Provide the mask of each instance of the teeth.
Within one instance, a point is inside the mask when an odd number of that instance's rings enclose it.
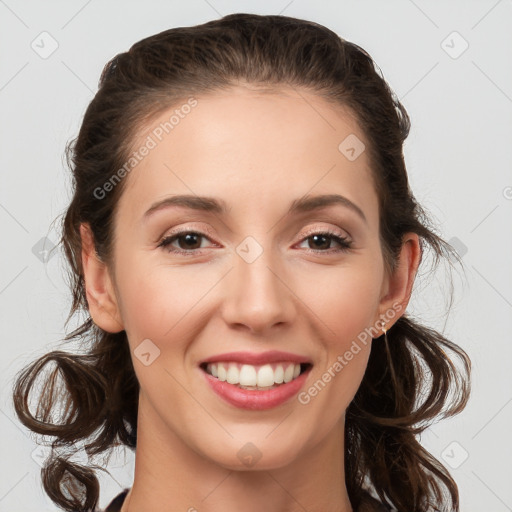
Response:
[[[238,382],[234,382],[239,384],[247,386],[255,386],[257,383],[257,373],[255,368],[256,367],[244,364],[240,369]]]
[[[232,362],[222,362],[218,363],[209,363],[206,368],[206,372],[222,381],[226,381],[231,384],[237,384],[242,387],[255,388],[267,388],[272,387],[276,384],[288,383],[300,375],[300,364],[291,363],[291,362],[268,364],[257,366]]]
[[[268,387],[273,385],[276,383],[273,368],[268,364],[259,368],[257,375],[257,387]]]
[[[283,383],[284,379],[284,370],[282,365],[278,365],[274,371],[274,381],[276,384],[280,384]]]
[[[208,373],[212,374],[213,376],[215,371],[218,373],[217,378],[221,381],[226,381],[227,373],[224,365],[208,365],[207,368]],[[212,366],[215,366],[217,370],[213,370]],[[211,368],[210,370],[208,369]]]
[[[287,383],[291,381],[293,379],[294,367],[295,366],[291,365],[287,367],[284,373],[284,382]]]
[[[226,381],[230,384],[238,384],[239,382],[239,377],[240,373],[237,367],[231,364],[228,368]]]

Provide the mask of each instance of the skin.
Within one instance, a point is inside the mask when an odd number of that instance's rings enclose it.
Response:
[[[352,512],[344,481],[344,413],[362,381],[370,351],[372,338],[307,405],[294,399],[267,411],[246,411],[227,404],[208,387],[197,364],[209,356],[235,350],[258,352],[275,349],[309,356],[314,366],[303,389],[308,389],[351,345],[360,333],[395,309],[394,318],[386,323],[387,330],[406,310],[420,258],[418,235],[409,232],[404,238],[398,267],[392,276],[386,272],[379,239],[378,203],[366,151],[350,162],[337,147],[351,133],[367,144],[365,137],[350,112],[308,92],[284,88],[267,94],[245,85],[199,97],[198,104],[129,175],[116,212],[113,269],[96,258],[88,225],[82,225],[83,263],[90,314],[97,325],[109,332],[127,331],[136,375],[141,385],[134,483],[121,512],[194,511],[299,511]],[[230,208],[225,216],[181,207],[165,208],[144,221],[143,216],[154,202],[179,193],[224,199]],[[286,216],[290,202],[305,195],[334,194],[345,196],[363,210],[366,222],[349,208],[335,204],[318,211]],[[183,256],[157,246],[161,239],[177,227],[206,234],[197,240],[195,256]],[[333,238],[315,243],[308,231],[319,233],[329,229],[352,240],[352,246],[344,252],[332,252],[340,246]],[[132,352],[147,338],[160,349],[160,355],[147,367]],[[235,251],[247,236],[253,237],[264,251],[250,264]],[[262,457],[251,467],[244,465],[236,453],[249,442],[256,446]],[[138,131],[139,142],[171,114],[175,106]],[[186,251],[193,244],[175,239],[172,247]]]

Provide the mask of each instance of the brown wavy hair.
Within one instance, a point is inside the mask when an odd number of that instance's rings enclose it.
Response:
[[[115,445],[136,446],[139,385],[135,375],[125,331],[113,334],[99,329],[89,317],[81,258],[80,224],[88,224],[92,231],[97,255],[112,268],[113,220],[125,180],[99,199],[97,191],[127,160],[141,125],[185,98],[225,89],[244,82],[269,89],[287,86],[312,92],[334,104],[349,107],[365,135],[379,203],[381,245],[387,267],[394,270],[406,231],[420,236],[422,266],[428,249],[435,267],[442,258],[451,264],[460,260],[453,248],[438,235],[410,190],[403,154],[403,144],[410,130],[409,116],[366,51],[319,24],[286,16],[245,14],[234,14],[196,26],[174,28],[141,40],[106,64],[99,82],[99,90],[87,108],[78,136],[67,145],[66,155],[73,177],[73,197],[62,217],[61,243],[69,265],[69,278],[73,299],[66,327],[73,316],[83,314],[83,323],[65,337],[63,342],[78,341],[80,352],[55,350],[37,359],[17,374],[13,392],[15,410],[21,422],[31,431],[53,438],[51,455],[42,470],[43,489],[58,506],[67,511],[94,511],[99,499],[99,486],[95,471],[104,469],[94,464],[84,465],[70,459],[79,442],[90,456],[110,451]],[[471,362],[464,350],[436,331],[403,314],[384,338],[372,344],[368,366],[360,387],[346,412],[345,438],[346,442],[345,465],[347,492],[356,511],[369,491],[400,512],[459,511],[458,487],[446,468],[417,441],[418,435],[434,421],[461,412],[469,397]],[[37,408],[31,413],[29,400],[35,392]]]

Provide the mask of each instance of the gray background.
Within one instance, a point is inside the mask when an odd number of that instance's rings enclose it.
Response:
[[[76,134],[85,108],[94,94],[102,67],[112,56],[144,37],[172,27],[198,24],[235,11],[287,15],[320,22],[369,51],[411,116],[412,128],[405,150],[412,188],[419,201],[428,209],[443,236],[462,254],[466,273],[455,273],[455,302],[449,314],[443,296],[448,290],[445,272],[417,282],[411,311],[461,345],[473,360],[473,389],[470,403],[461,415],[434,425],[421,438],[422,443],[448,466],[460,489],[463,512],[512,511],[512,446],[510,439],[512,412],[511,332],[512,102],[512,1],[321,1],[225,1],[217,0],[121,2],[105,1],[0,1],[0,144],[0,222],[1,227],[0,306],[2,340],[0,422],[2,450],[0,488],[0,510],[28,512],[57,510],[42,491],[39,472],[45,453],[15,418],[10,394],[14,373],[36,357],[58,346],[71,299],[63,277],[63,260],[58,251],[45,255],[40,251],[58,241],[58,233],[51,223],[64,209],[70,197],[68,172],[63,165],[64,144]],[[121,450],[110,459],[110,475],[100,476],[102,507],[133,479],[133,453]]]

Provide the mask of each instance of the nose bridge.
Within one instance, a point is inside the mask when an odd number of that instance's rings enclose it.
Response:
[[[228,277],[230,283],[225,301],[224,314],[226,322],[233,324],[244,324],[252,330],[261,331],[275,324],[290,321],[293,313],[293,295],[285,283],[286,281],[282,268],[275,251],[270,248],[265,248],[252,237],[247,237],[236,249],[234,256],[234,268]]]

